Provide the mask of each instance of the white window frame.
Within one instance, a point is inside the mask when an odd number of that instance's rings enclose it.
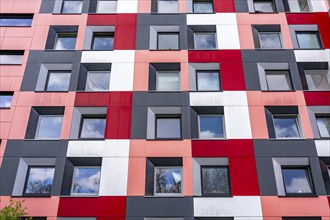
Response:
[[[102,170],[102,166],[74,166],[74,169],[72,179],[71,187],[70,192],[70,196],[84,197],[87,196],[99,196],[100,192],[101,180],[102,174],[101,176]],[[98,192],[94,194],[95,193],[73,193],[75,180],[76,174],[76,170],[80,168],[99,168],[100,170],[100,181],[98,189]]]
[[[201,139],[211,140],[218,139],[226,139],[226,134],[225,119],[224,114],[199,114],[198,117],[198,138]],[[201,138],[200,135],[201,131],[200,124],[200,116],[209,117],[221,116],[222,117],[223,125],[222,125],[224,133],[224,137],[214,138]]]
[[[183,196],[183,166],[155,166],[154,169],[154,184],[153,188],[154,192],[154,196],[159,196],[170,197],[174,197]],[[157,184],[156,177],[156,170],[157,168],[166,169],[176,169],[180,168],[181,170],[181,193],[156,193],[156,182]]]

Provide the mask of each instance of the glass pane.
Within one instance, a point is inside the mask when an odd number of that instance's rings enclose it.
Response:
[[[260,45],[262,49],[278,49],[282,48],[280,37],[279,33],[259,33],[260,41]]]
[[[330,137],[330,117],[318,117],[316,118],[318,127],[320,134],[321,137],[326,138]]]
[[[75,49],[76,41],[76,36],[58,36],[54,49],[59,50],[73,50]]]
[[[114,37],[113,36],[101,35],[99,36],[94,36],[93,42],[92,49],[97,50],[113,50]]]
[[[63,116],[39,116],[38,126],[36,134],[36,138],[41,139],[61,138],[60,137],[62,125]]]
[[[330,178],[330,165],[328,168],[328,173]]]
[[[202,115],[199,116],[200,121],[200,125],[199,138],[222,138],[224,137],[223,118],[222,116]]]
[[[289,73],[286,71],[266,71],[266,79],[268,87],[268,90],[291,90],[291,85]]]
[[[301,33],[297,32],[296,34],[299,46],[299,48],[304,49],[317,49],[321,48],[321,47],[318,34],[316,33]]]
[[[90,194],[97,195],[99,191],[100,178],[100,174],[101,170],[99,167],[75,167],[73,184],[72,191],[73,194]]]
[[[10,95],[0,95],[0,108],[9,108],[11,107],[12,97],[14,96]]]
[[[158,33],[158,49],[164,49],[171,50],[179,49],[179,35],[178,33],[168,34],[164,34]]]
[[[110,76],[110,72],[89,72],[87,76],[86,87],[86,91],[107,91],[109,90]]]
[[[293,138],[300,137],[299,130],[297,124],[297,118],[295,117],[274,117],[274,119],[275,133],[277,138]]]
[[[179,72],[158,72],[157,77],[157,90],[160,91],[177,91],[180,89],[180,85]]]
[[[106,119],[102,118],[84,118],[80,137],[83,138],[104,138],[105,125]]]
[[[178,1],[176,0],[172,1],[174,0],[158,0],[158,4],[157,8],[159,13],[177,13],[179,12],[179,8]]]
[[[197,81],[198,91],[219,91],[220,89],[220,83],[219,76],[219,72],[197,72]]]
[[[31,168],[33,167],[29,168],[27,181],[25,187],[25,193],[48,194],[50,195],[53,182],[54,173],[55,169],[53,168],[41,168],[43,167],[37,168]]]
[[[314,70],[316,71],[310,70],[306,70],[305,73],[307,83],[309,91],[310,90],[330,90],[330,84],[329,80],[328,71],[324,70],[325,71],[319,70]]]
[[[289,7],[291,12],[310,12],[310,10],[308,4],[308,0],[288,0]]]
[[[195,34],[194,39],[195,37],[195,49],[202,49],[200,50],[207,49],[216,49],[215,34],[213,33],[210,34],[206,33],[204,34]]]
[[[100,0],[98,3],[97,9],[97,13],[116,13],[117,11],[117,1],[113,0],[108,1],[104,1]]]
[[[230,193],[229,186],[228,175],[227,168],[202,168],[202,184],[203,194],[224,194],[222,193],[228,194]]]
[[[9,55],[0,55],[0,64],[21,64],[22,62],[23,55],[11,55],[7,54]]]
[[[298,169],[282,169],[283,176],[285,187],[287,193],[312,193],[312,191],[309,180],[309,175],[307,169],[302,169],[296,168]]]
[[[181,193],[182,172],[182,168],[160,168],[156,167],[155,170],[155,182],[156,194],[161,193]]]
[[[31,26],[32,24],[32,18],[18,17],[1,17],[0,15],[0,26],[19,26],[17,27]]]
[[[181,138],[181,120],[178,118],[157,118],[156,138]]]
[[[260,1],[256,0],[254,2],[254,7],[256,12],[274,12],[274,6],[272,1],[271,0],[267,1],[268,0],[264,1]]]
[[[193,5],[193,9],[195,13],[213,13],[213,6],[212,2],[194,2]]]
[[[62,13],[80,13],[82,12],[82,8],[83,2],[82,0],[64,0],[62,11]]]
[[[49,77],[46,90],[49,91],[68,91],[69,87],[71,74],[69,73],[49,73]]]

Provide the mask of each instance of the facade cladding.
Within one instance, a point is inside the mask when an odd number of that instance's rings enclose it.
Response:
[[[329,0],[63,0],[0,0],[0,194],[1,207],[8,206],[10,199],[23,201],[32,220],[266,220],[330,220],[330,25]]]

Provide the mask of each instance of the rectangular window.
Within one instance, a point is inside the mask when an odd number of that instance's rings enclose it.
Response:
[[[196,71],[197,77],[197,90],[200,91],[220,91],[220,82],[219,71]]]
[[[58,33],[56,37],[54,48],[56,50],[74,50],[76,45],[77,34],[75,33]]]
[[[70,72],[62,72],[56,71],[52,71],[48,73],[48,77],[45,88],[46,91],[68,91],[70,82],[71,74]]]
[[[157,71],[156,90],[159,91],[176,91],[180,90],[180,76],[179,72],[175,71],[159,71],[158,73]]]
[[[296,34],[297,39],[298,43],[300,49],[321,49],[322,47],[321,40],[318,32],[312,32],[314,31],[306,32],[301,32],[297,31]]]
[[[93,37],[92,48],[94,50],[113,50],[114,38],[114,34],[112,33],[95,33]]]
[[[228,167],[214,166],[202,166],[201,168],[202,184],[202,195],[205,196],[230,196],[231,192],[230,193],[229,172]]]
[[[11,106],[13,95],[13,93],[11,92],[1,92],[0,95],[0,109],[9,109]]]
[[[330,117],[328,116],[317,116],[316,119],[318,128],[320,135],[321,138],[330,138]]]
[[[198,33],[194,33],[194,48],[198,50],[210,50],[215,49],[217,48],[216,43],[216,34],[212,32],[202,32]]]
[[[99,189],[101,173],[101,167],[89,167],[79,166],[74,168],[73,180],[72,182],[71,195],[98,195],[99,193]]]
[[[160,115],[156,116],[156,139],[176,139],[181,138],[181,118],[178,116],[172,116],[168,117]]]
[[[212,13],[214,12],[213,5],[213,1],[194,0],[193,3],[193,12],[196,13]]]
[[[202,139],[203,139],[224,138],[225,136],[224,128],[224,124],[223,115],[199,115],[199,138]]]
[[[255,12],[260,13],[260,12],[263,13],[271,13],[275,12],[275,9],[274,4],[272,0],[254,0],[254,6]]]
[[[60,137],[62,126],[63,116],[53,115],[40,115],[38,121],[37,129],[35,139],[59,139]]]
[[[30,27],[32,24],[33,14],[0,14],[0,27]]]
[[[31,196],[50,196],[53,183],[53,181],[55,169],[54,167],[47,167],[29,166],[28,169],[27,175],[25,183],[23,195],[26,196],[30,195]]]
[[[330,166],[327,167],[328,171],[329,177],[330,179]]]
[[[104,118],[90,118],[86,117],[82,119],[80,135],[81,140],[82,139],[100,139],[104,138],[105,127],[106,119]]]
[[[307,167],[282,167],[282,173],[284,185],[286,193],[286,195],[312,195],[313,193],[313,189],[311,177],[309,171]]]
[[[315,91],[326,91],[330,90],[330,82],[329,71],[327,70],[306,70],[304,71],[305,73],[306,81],[308,86],[308,90]]]
[[[83,1],[81,0],[63,0],[62,11],[63,14],[68,14],[81,13],[82,11]]]
[[[155,195],[181,195],[182,193],[182,167],[155,167],[154,194]]]
[[[282,48],[281,37],[279,32],[259,32],[259,38],[261,49],[280,49]]]
[[[86,86],[85,91],[109,91],[110,77],[110,71],[89,71],[87,75]]]
[[[17,65],[22,64],[23,57],[24,53],[24,51],[5,50],[1,50],[0,53],[0,65]]]
[[[309,0],[288,0],[289,8],[290,8],[290,12],[310,12],[311,10],[309,4]]]
[[[179,7],[178,0],[158,0],[157,3],[157,9],[158,13],[178,13],[179,11]]]
[[[117,11],[117,0],[98,0],[97,7],[97,13],[116,13]]]
[[[292,90],[290,75],[289,71],[285,70],[266,70],[265,73],[266,75],[267,89],[273,91],[278,91],[282,90],[283,91]]]
[[[179,48],[179,33],[173,32],[174,33],[166,32],[159,32],[161,33],[157,33],[157,49],[160,50],[178,50]]]
[[[299,129],[299,125],[298,120],[296,115],[273,115],[273,120],[275,131],[276,138],[297,138],[301,137]]]

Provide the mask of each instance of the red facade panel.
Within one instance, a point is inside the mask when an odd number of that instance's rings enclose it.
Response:
[[[330,104],[330,92],[304,92],[304,95],[307,107],[308,106],[329,106]]]
[[[226,12],[235,12],[235,7],[234,0],[227,0],[221,1],[218,0],[214,1],[214,10],[216,13],[223,12],[221,13]]]

